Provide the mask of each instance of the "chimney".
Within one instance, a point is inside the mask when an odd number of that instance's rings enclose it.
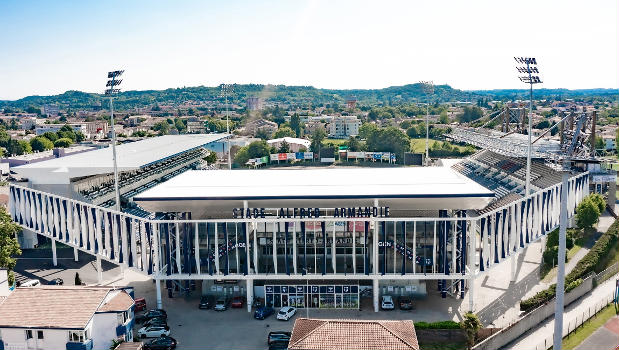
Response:
[[[0,297],[5,297],[9,295],[8,270],[4,269],[0,269]]]

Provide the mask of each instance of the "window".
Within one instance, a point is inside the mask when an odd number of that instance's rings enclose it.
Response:
[[[33,331],[31,330],[26,330],[26,340],[34,338],[33,337]]]
[[[124,325],[128,318],[128,316],[127,312],[122,312],[117,314],[118,324],[119,325]]]
[[[37,333],[37,339],[44,339],[44,334],[42,330],[38,330]]]
[[[86,330],[84,331],[69,331],[69,341],[72,342],[78,342],[82,343],[88,340],[88,331]]]

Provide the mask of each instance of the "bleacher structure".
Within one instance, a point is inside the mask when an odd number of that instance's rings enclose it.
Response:
[[[121,172],[119,174],[119,187],[121,199],[121,203],[125,203],[126,211],[134,215],[142,217],[148,217],[150,213],[139,208],[132,202],[132,198],[141,193],[190,169],[196,169],[200,167],[204,164],[203,158],[210,152],[203,148],[198,148],[145,166],[136,170]],[[88,201],[103,207],[111,207],[115,205],[114,184],[114,179],[113,174],[104,174],[79,179],[73,183],[73,189]]]

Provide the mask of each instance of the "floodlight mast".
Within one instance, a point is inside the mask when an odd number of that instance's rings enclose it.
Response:
[[[517,66],[516,68],[519,73],[526,73],[527,75],[518,77],[521,81],[530,85],[530,99],[529,103],[528,126],[527,161],[525,187],[525,196],[530,195],[531,169],[532,136],[532,98],[533,84],[541,83],[542,82],[538,76],[533,76],[532,73],[539,73],[536,60],[535,58],[525,57],[513,57],[518,64],[524,64],[527,66]]]
[[[231,84],[223,84],[222,87],[222,92],[225,98],[226,112],[226,126],[228,137],[227,137],[228,159],[228,163],[229,171],[231,168],[231,159],[230,138],[229,116],[228,101],[228,94],[231,92],[232,86]]]
[[[115,199],[115,208],[117,211],[121,211],[120,200],[119,188],[118,171],[117,165],[116,144],[116,137],[114,125],[113,99],[114,95],[118,94],[121,90],[117,88],[121,83],[123,79],[116,79],[124,73],[124,70],[117,70],[119,71],[108,72],[108,79],[106,86],[105,95],[110,97],[110,116],[112,136],[112,147],[113,165],[114,177]]]
[[[425,122],[426,130],[425,156],[425,165],[428,166],[429,164],[429,106],[430,100],[429,96],[434,93],[434,86],[433,81],[419,81],[426,96],[426,118]]]

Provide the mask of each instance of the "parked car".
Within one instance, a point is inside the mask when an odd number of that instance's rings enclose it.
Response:
[[[230,304],[231,308],[242,308],[244,304],[244,297],[240,296],[237,296],[233,298]]]
[[[33,287],[38,286],[40,285],[40,281],[37,279],[31,279],[24,282],[19,285],[21,287]]]
[[[155,317],[146,321],[143,325],[143,327],[151,326],[156,325],[163,326],[167,326],[167,321],[165,318],[161,317]]]
[[[264,298],[256,297],[253,302],[253,307],[256,308],[262,307],[264,304]]]
[[[271,350],[286,350],[288,349],[289,341],[278,341],[270,344],[268,349]]]
[[[208,309],[212,307],[214,303],[214,298],[211,296],[201,296],[199,304],[199,309]]]
[[[286,306],[281,308],[277,315],[277,319],[280,320],[288,321],[296,312],[296,308],[290,306]]]
[[[406,296],[403,296],[399,298],[399,306],[401,310],[411,310],[414,308],[413,303],[411,298]]]
[[[135,317],[136,322],[140,323],[144,323],[150,319],[157,317],[161,317],[165,319],[167,319],[167,314],[165,310],[159,309],[153,309],[141,315],[139,315]]]
[[[154,326],[149,326],[143,327],[138,330],[138,335],[140,338],[168,336],[170,334],[170,330],[168,326],[156,325],[152,325]]]
[[[216,301],[214,305],[213,310],[218,311],[223,311],[227,310],[228,304],[228,299],[225,297],[219,297]]]
[[[145,298],[136,298],[135,300],[134,298],[135,310],[136,311],[141,311],[146,310],[146,303]]]
[[[162,336],[160,337],[152,340],[147,343],[144,344],[144,349],[147,350],[171,350],[176,348],[177,342],[174,338],[167,336]]]
[[[50,280],[48,283],[48,285],[63,285],[63,283],[64,283],[62,278],[57,278]]]
[[[267,306],[263,306],[255,310],[254,314],[254,318],[256,319],[263,320],[269,316],[274,313],[274,309],[271,307]]]
[[[395,306],[394,305],[393,299],[392,296],[388,295],[383,295],[382,298],[381,304],[381,308],[384,310],[393,310]]]
[[[273,332],[269,332],[267,342],[269,345],[275,342],[287,342],[290,340],[291,336],[291,332],[281,331],[271,331]]]

